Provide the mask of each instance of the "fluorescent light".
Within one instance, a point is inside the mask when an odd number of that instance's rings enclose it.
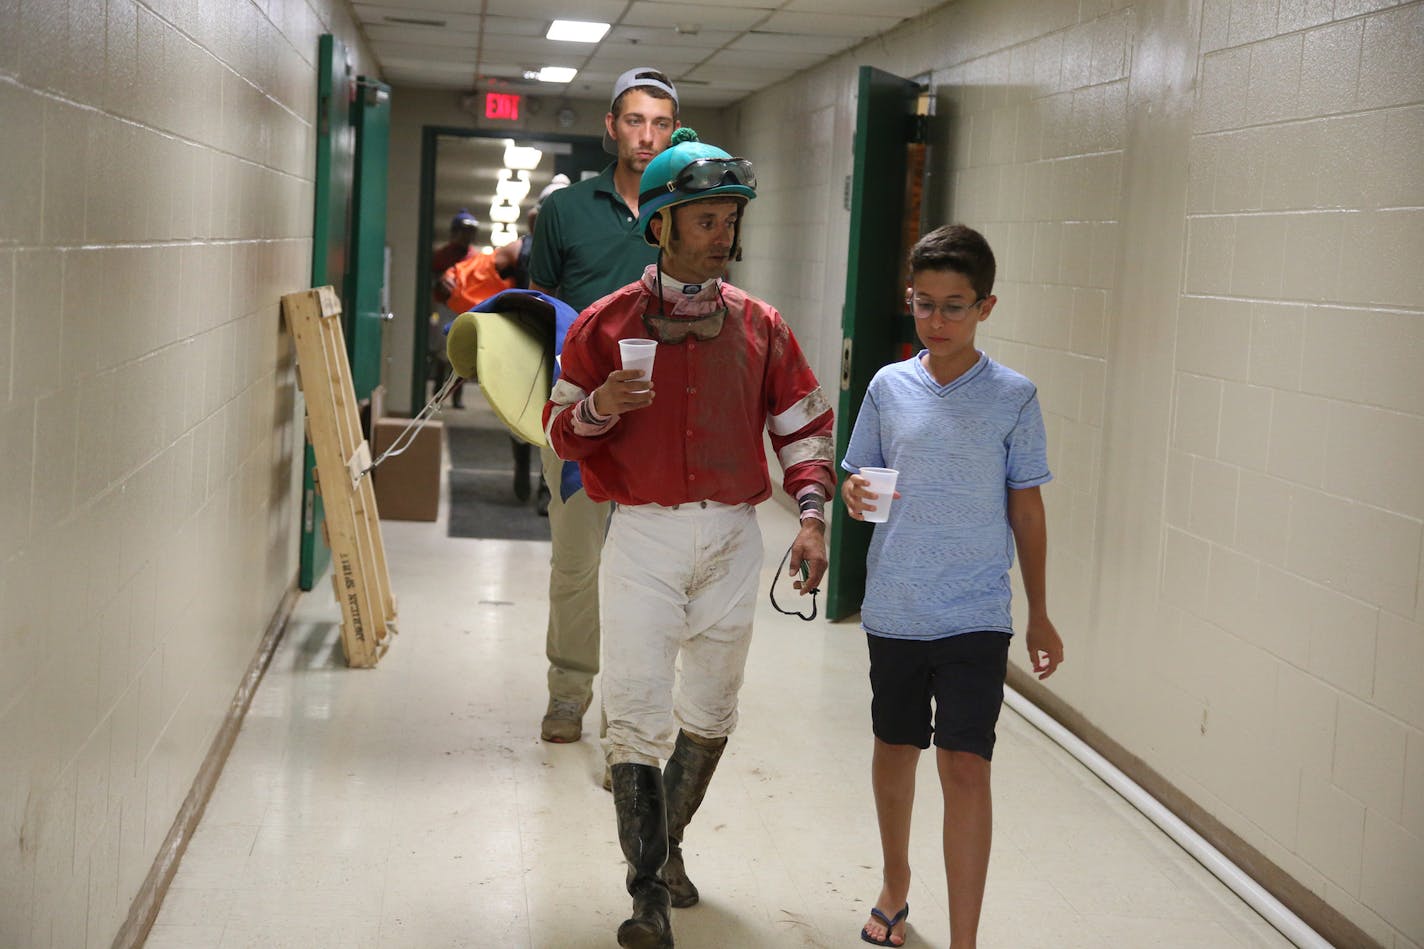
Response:
[[[552,83],[570,83],[577,74],[578,70],[572,67],[552,66],[543,66],[536,75],[537,80]]]
[[[527,171],[522,170],[514,172],[507,168],[500,168],[499,173],[499,178],[496,183],[496,194],[501,198],[515,204],[522,202],[529,192],[531,185]]]
[[[511,224],[519,220],[521,215],[518,206],[498,198],[497,200],[491,204],[490,213],[490,220],[501,224]]]
[[[601,22],[555,19],[546,34],[547,39],[559,41],[587,43],[595,43],[602,39],[610,27],[610,24]]]
[[[532,170],[538,167],[542,156],[541,150],[535,147],[517,146],[513,140],[507,140],[504,155],[504,167],[514,170]]]

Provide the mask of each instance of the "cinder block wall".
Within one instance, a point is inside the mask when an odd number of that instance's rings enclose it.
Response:
[[[837,380],[848,219],[840,194],[850,163],[857,67],[864,63],[934,83],[953,153],[934,155],[932,171],[951,182],[936,221],[964,221],[986,231],[1000,258],[999,305],[981,331],[982,348],[1039,383],[1057,481],[1045,489],[1051,522],[1050,605],[1068,645],[1068,662],[1050,685],[1078,711],[1385,947],[1424,945],[1424,673],[1424,382],[1424,4],[1380,1],[1206,0],[1202,3],[1026,0],[958,1],[740,104],[727,117],[739,151],[756,160],[762,192],[750,210],[739,281],[784,309],[826,384]]]
[[[0,419],[0,944],[7,947],[109,946],[185,795],[266,626],[295,577],[300,427],[289,341],[280,329],[279,296],[309,285],[318,36],[333,31],[351,47],[359,72],[369,63],[343,0],[11,0],[0,6]]]

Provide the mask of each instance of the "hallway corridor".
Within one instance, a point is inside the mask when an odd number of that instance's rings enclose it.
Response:
[[[599,785],[603,763],[591,735],[568,747],[542,743],[537,734],[544,703],[547,542],[447,539],[444,503],[440,522],[382,522],[402,631],[377,670],[348,670],[340,655],[337,608],[325,580],[299,603],[146,945],[151,949],[368,949],[513,946],[558,949],[610,946],[627,909],[610,797]],[[674,914],[675,936],[683,949],[852,946],[880,885],[878,849],[868,775],[870,740],[864,640],[856,624],[806,623],[771,611],[764,590],[794,528],[792,515],[770,502],[759,507],[767,562],[739,729],[687,840],[688,867],[704,894],[700,906]],[[980,943],[988,949],[1158,946],[1183,949],[1289,945],[1273,929],[1097,779],[1006,707],[995,757],[996,837]],[[920,763],[909,946],[945,946],[948,932],[938,828],[940,804],[932,757]]]

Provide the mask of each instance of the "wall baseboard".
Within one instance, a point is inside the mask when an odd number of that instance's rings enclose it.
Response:
[[[285,632],[288,620],[301,593],[295,575],[271,619],[256,652],[229,705],[228,711],[152,865],[142,885],[131,903],[128,916],[112,942],[112,949],[141,949],[159,913],[163,900],[221,774],[256,691]]]
[[[1216,818],[1137,756],[1119,744],[1025,670],[1010,663],[1006,683],[1079,738],[1169,810],[1337,949],[1383,949],[1382,945]]]

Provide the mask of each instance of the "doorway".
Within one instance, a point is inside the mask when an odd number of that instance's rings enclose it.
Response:
[[[850,195],[850,235],[845,300],[842,316],[842,357],[836,425],[836,445],[845,446],[869,384],[877,369],[914,353],[917,336],[904,302],[908,273],[905,255],[926,226],[928,172],[936,165],[929,146],[933,98],[925,81],[903,78],[869,66],[860,67]],[[845,618],[859,611],[865,588],[865,561],[874,525],[850,519],[843,504],[831,504],[830,561],[826,615],[831,621]]]
[[[420,212],[417,238],[415,322],[411,362],[411,407],[418,408],[429,400],[432,350],[443,338],[430,319],[440,319],[430,290],[439,275],[432,272],[433,252],[449,239],[451,221],[463,208],[478,221],[473,248],[479,253],[527,236],[526,215],[545,186],[558,174],[565,174],[572,183],[598,174],[613,158],[602,151],[601,137],[550,133],[533,134],[427,126],[422,134]],[[502,179],[527,183],[528,189],[518,201],[502,201],[497,187]],[[506,159],[531,166],[521,176],[519,168],[506,174]],[[529,152],[507,154],[510,148],[538,150],[537,159]],[[513,220],[495,221],[493,215],[503,211],[499,216]]]

